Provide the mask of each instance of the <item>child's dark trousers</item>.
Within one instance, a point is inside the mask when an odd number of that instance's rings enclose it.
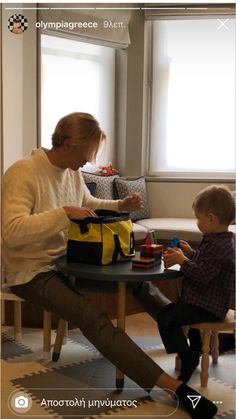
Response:
[[[160,334],[164,345],[166,349],[167,353],[179,353],[184,352],[189,350],[189,346],[186,338],[182,329],[182,326],[186,325],[190,325],[195,323],[204,322],[219,321],[219,318],[218,318],[203,308],[187,304],[180,301],[176,303],[171,303],[166,306],[159,312],[157,320]]]

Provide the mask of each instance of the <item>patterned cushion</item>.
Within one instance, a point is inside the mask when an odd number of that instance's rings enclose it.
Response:
[[[101,176],[93,173],[83,172],[82,170],[82,173],[85,183],[92,182],[96,183],[96,197],[102,199],[106,199],[110,200],[114,199],[113,192],[113,181],[114,179],[119,177],[118,175],[110,176]]]
[[[120,178],[114,179],[114,187],[115,197],[119,199],[122,199],[131,194],[135,192],[139,193],[141,197],[141,203],[142,207],[141,209],[137,211],[131,212],[131,218],[133,221],[141,219],[148,218],[149,216],[149,209],[147,197],[145,178],[144,177],[140,177],[138,178],[133,180],[129,180],[121,179]]]

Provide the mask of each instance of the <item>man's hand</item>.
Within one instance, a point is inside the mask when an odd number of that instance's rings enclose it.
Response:
[[[182,265],[185,260],[189,260],[188,259],[183,253],[181,249],[177,248],[167,248],[167,250],[163,252],[164,264],[165,268],[168,268],[175,264],[177,264]]]
[[[138,193],[134,193],[129,196],[128,196],[119,202],[119,211],[125,211],[130,212],[138,210],[141,208],[141,198],[139,194]]]
[[[90,208],[84,207],[68,206],[63,207],[69,219],[83,219],[87,217],[97,217],[96,213],[92,210]]]

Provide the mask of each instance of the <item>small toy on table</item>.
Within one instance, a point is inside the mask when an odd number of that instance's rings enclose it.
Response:
[[[163,246],[153,242],[153,239],[154,237],[156,242],[156,238],[155,233],[154,231],[150,231],[147,236],[145,243],[146,244],[141,245],[140,248],[140,257],[144,257],[153,258],[155,259],[155,264],[160,264],[163,250]]]
[[[156,234],[154,230],[150,230],[147,235],[147,237],[144,244],[140,246],[140,257],[135,257],[132,261],[132,268],[136,268],[147,269],[151,268],[156,265],[161,264],[161,260],[163,248],[163,246],[156,243]]]
[[[147,236],[145,242],[145,243],[147,246],[151,244],[157,244],[157,242],[156,231],[154,230],[149,230],[147,234]]]
[[[133,270],[134,268],[149,269],[155,266],[156,262],[155,258],[142,257],[140,256],[141,257],[136,257],[132,259],[132,266]]]
[[[180,247],[180,239],[179,241],[178,237],[173,237],[171,241],[170,246],[172,248]]]
[[[162,255],[163,247],[162,245],[155,244],[147,245],[145,244],[140,246],[140,257],[143,257],[154,258],[156,264],[160,264]]]

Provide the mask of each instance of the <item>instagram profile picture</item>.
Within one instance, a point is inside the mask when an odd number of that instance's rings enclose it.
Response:
[[[8,20],[8,28],[12,33],[17,34],[21,34],[27,30],[28,26],[28,22],[27,18],[20,14],[13,14]]]
[[[23,415],[31,409],[32,405],[32,400],[30,396],[22,391],[17,391],[19,392],[15,392],[10,396],[9,401],[11,409],[12,410],[16,413],[21,415],[22,414]]]

